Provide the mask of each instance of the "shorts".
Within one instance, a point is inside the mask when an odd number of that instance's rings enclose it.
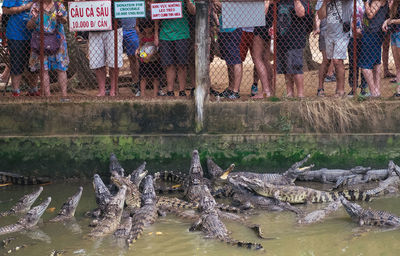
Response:
[[[107,66],[113,68],[115,67],[114,62],[114,31],[94,32],[89,32],[89,63],[90,69],[96,69],[101,68]],[[123,66],[123,49],[122,45],[123,39],[123,31],[121,27],[118,30],[118,66],[119,68]]]
[[[383,41],[384,38],[383,33],[379,32],[377,33],[363,32],[361,40],[361,48],[360,57],[358,61],[358,65],[360,68],[367,69],[372,69],[377,65],[381,64],[381,49]]]
[[[268,43],[271,41],[271,36],[269,34],[269,28],[265,27],[267,26],[264,26],[260,27],[255,27],[254,32],[254,36],[258,36]]]
[[[242,62],[240,54],[240,48],[239,48],[241,37],[242,32],[241,29],[237,29],[232,32],[218,32],[218,41],[219,49],[221,56],[221,58],[225,60],[227,64],[228,65],[232,65],[241,64]]]
[[[347,58],[347,47],[350,39],[348,35],[347,34],[342,37],[338,38],[330,38],[330,37],[326,35],[325,38],[325,42],[327,59],[331,60],[332,59],[343,60]]]
[[[396,33],[392,33],[391,36],[391,45],[396,47],[399,48],[400,48],[400,32],[394,32]]]
[[[145,63],[140,63],[139,68],[139,79],[144,78],[150,79],[153,78],[159,78],[161,77],[162,69],[159,59],[157,61]]]
[[[319,36],[318,47],[319,45],[319,51],[326,51],[326,48],[325,37],[324,33],[320,33]]]
[[[277,73],[280,74],[303,74],[303,49],[293,49],[287,50],[279,49],[278,47],[277,56]]]
[[[139,40],[136,30],[123,30],[123,46],[124,50],[128,56],[134,56],[136,51],[139,46]]]
[[[19,75],[23,73],[26,67],[28,69],[29,60],[30,56],[30,40],[17,40],[9,39],[7,40],[8,44],[8,48],[10,53],[10,55],[11,75]]]
[[[240,51],[240,55],[242,63],[246,58],[247,54],[247,53],[249,49],[252,49],[253,42],[254,38],[254,36],[253,32],[248,32],[242,31],[241,39],[239,47]]]
[[[189,51],[190,39],[182,39],[180,40],[168,41],[164,40],[160,40],[160,45],[159,49],[161,60],[161,62],[162,66],[177,65],[187,65],[188,63],[188,57]]]

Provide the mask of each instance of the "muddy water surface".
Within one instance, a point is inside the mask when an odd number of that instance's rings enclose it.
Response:
[[[30,232],[9,234],[0,237],[0,241],[8,237],[16,238],[5,248],[0,248],[0,255],[48,255],[54,250],[64,250],[66,255],[171,255],[175,256],[186,255],[291,255],[399,255],[400,249],[400,230],[382,230],[374,228],[364,229],[357,226],[342,209],[328,217],[323,223],[319,223],[308,226],[299,226],[296,222],[295,215],[291,213],[274,213],[262,212],[249,218],[252,222],[261,224],[264,230],[265,236],[275,239],[269,240],[260,240],[250,231],[244,227],[232,222],[226,222],[228,229],[232,231],[232,237],[239,240],[254,241],[262,244],[267,251],[260,253],[230,246],[214,240],[204,239],[201,233],[195,232],[189,232],[190,222],[183,221],[173,216],[160,217],[156,224],[146,229],[143,235],[130,250],[119,247],[110,236],[101,240],[91,241],[85,237],[90,230],[88,224],[90,220],[83,216],[85,212],[96,207],[92,185],[84,184],[83,196],[76,212],[76,222],[67,224],[57,223],[49,223],[48,220],[56,215],[63,202],[70,196],[76,192],[80,184],[53,184],[45,186],[39,200],[51,196],[53,200],[39,224],[39,228]],[[32,191],[37,188],[33,186],[11,186],[0,188],[0,212],[9,209],[22,195]],[[369,203],[361,203],[365,207],[386,210],[400,216],[400,197],[377,199]],[[15,223],[18,217],[2,217],[0,221],[0,226]],[[301,206],[307,213],[323,205],[315,205]],[[26,246],[18,251],[8,254],[7,250],[22,244]]]

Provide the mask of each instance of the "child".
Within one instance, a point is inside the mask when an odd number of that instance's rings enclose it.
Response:
[[[154,25],[154,21],[149,18],[141,18],[138,22],[137,26],[139,34],[139,47],[137,51],[137,55],[139,56],[140,64],[139,68],[140,90],[141,94],[143,97],[146,86],[148,80],[151,80],[153,87],[153,96],[162,95],[161,93],[158,93],[160,82],[161,67],[158,55],[158,49],[152,53],[141,54],[140,50],[144,47],[148,48],[155,47],[154,42],[155,34]],[[146,46],[151,46],[147,47]]]

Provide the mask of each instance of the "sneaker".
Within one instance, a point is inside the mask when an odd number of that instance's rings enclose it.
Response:
[[[20,96],[20,92],[14,91],[12,93],[13,98],[14,97],[19,97]]]
[[[364,97],[370,97],[371,95],[365,88],[361,88],[361,90],[360,95]]]
[[[256,95],[258,91],[258,87],[257,83],[253,83],[251,87],[251,96],[252,96]]]
[[[320,97],[324,97],[325,96],[324,89],[325,88],[319,88],[317,91],[317,96]]]
[[[161,89],[157,92],[157,96],[166,96],[166,95]]]
[[[179,96],[182,97],[186,97],[187,95],[185,91],[179,91]]]
[[[240,97],[239,93],[237,92],[233,92],[232,90],[232,93],[226,98],[231,99],[239,99]]]
[[[135,94],[134,92],[135,97],[140,97],[141,95],[141,91],[139,88],[136,92]]]
[[[333,75],[329,76],[328,75],[325,77],[324,82],[335,82],[336,81],[336,77],[334,73]]]
[[[221,95],[220,94],[220,93],[212,88],[210,88],[210,94],[216,97]]]
[[[349,97],[353,97],[354,96],[354,92],[353,89],[346,95]]]
[[[233,94],[233,91],[228,88],[226,88],[223,92],[218,95],[221,97],[229,98],[230,95]]]
[[[174,91],[168,91],[165,95],[165,96],[169,96],[172,97],[170,96],[174,97],[175,96]]]

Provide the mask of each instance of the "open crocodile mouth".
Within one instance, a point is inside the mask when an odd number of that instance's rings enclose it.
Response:
[[[220,176],[220,179],[225,180],[229,177],[228,176],[233,170],[235,166],[235,164],[231,164],[229,168]]]

